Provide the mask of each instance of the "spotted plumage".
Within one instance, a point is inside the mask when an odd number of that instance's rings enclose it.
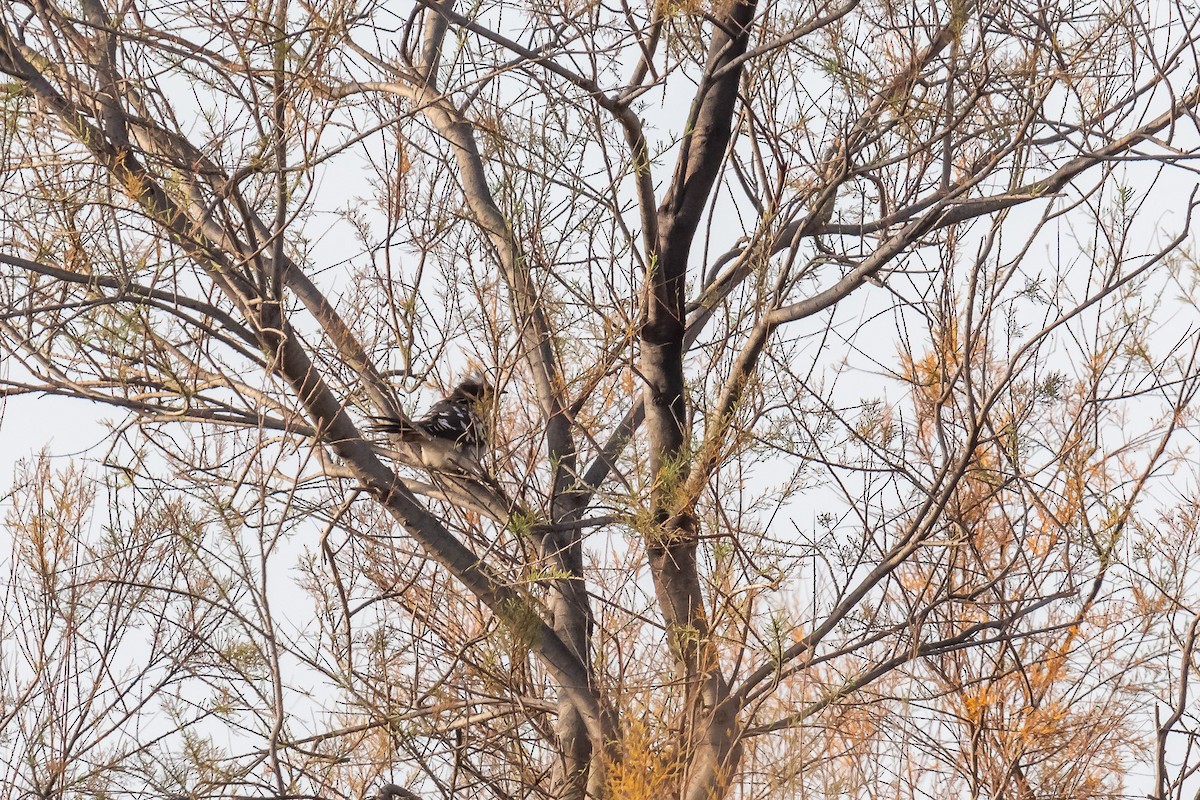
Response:
[[[490,437],[485,416],[495,396],[495,390],[482,376],[472,375],[457,385],[450,394],[434,403],[423,416],[414,421],[382,417],[373,418],[372,430],[398,437],[403,441],[415,444],[420,448],[422,462],[432,470],[464,469],[481,470],[480,462]]]

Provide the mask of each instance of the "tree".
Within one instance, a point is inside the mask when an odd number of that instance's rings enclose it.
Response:
[[[2,219],[4,395],[60,396],[107,407],[112,432],[87,464],[54,470],[49,455],[25,464],[12,491],[0,734],[11,796],[356,797],[390,782],[426,797],[1095,797],[1123,793],[1139,768],[1153,797],[1181,796],[1196,765],[1187,695],[1195,642],[1196,472],[1188,458],[1198,382],[1195,269],[1187,236],[1195,203],[1196,15],[1185,5],[862,2],[461,5],[445,0],[204,3],[200,0],[19,0],[0,10],[0,72],[6,74]],[[483,470],[430,472],[406,446],[363,434],[372,415],[400,418],[477,366],[510,393],[494,406],[496,445]]]

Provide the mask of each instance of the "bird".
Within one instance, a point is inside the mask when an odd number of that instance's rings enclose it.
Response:
[[[375,800],[422,800],[419,796],[406,789],[395,784],[388,783],[382,786],[379,790]]]
[[[371,431],[398,437],[402,441],[414,444],[419,448],[422,463],[433,471],[454,471],[483,472],[482,458],[485,454],[490,438],[487,416],[496,395],[496,389],[480,373],[473,373],[457,384],[450,393],[430,406],[423,416],[414,421],[387,417],[372,417]]]

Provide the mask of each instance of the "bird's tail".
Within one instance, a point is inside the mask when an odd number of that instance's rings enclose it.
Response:
[[[404,441],[416,441],[427,438],[423,431],[412,422],[406,419],[401,419],[390,417],[369,417],[370,423],[366,426],[368,431],[375,433],[379,433],[397,436]]]

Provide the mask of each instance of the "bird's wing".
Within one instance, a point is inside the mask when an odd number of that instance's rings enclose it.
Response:
[[[426,414],[419,421],[420,427],[431,436],[452,440],[462,444],[477,444],[479,435],[472,412],[469,405],[442,400],[432,405]]]

